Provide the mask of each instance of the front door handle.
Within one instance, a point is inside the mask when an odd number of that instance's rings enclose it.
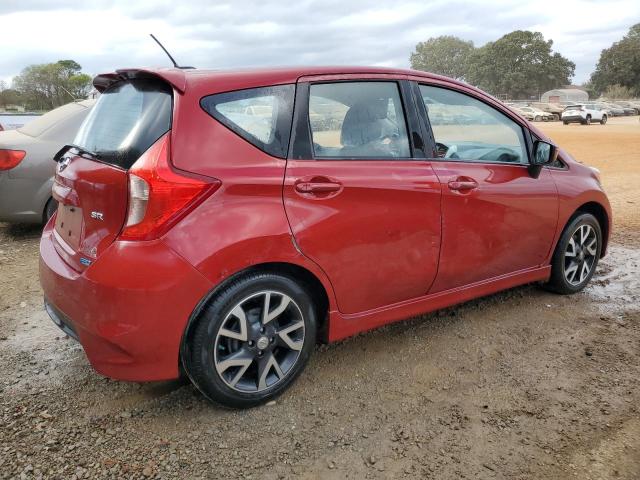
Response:
[[[328,182],[320,182],[304,181],[302,182],[296,183],[295,188],[297,192],[304,193],[327,193],[336,192],[341,189],[341,184],[336,182],[326,181]]]
[[[474,179],[467,177],[459,177],[456,179],[448,182],[448,186],[450,190],[459,191],[464,191],[476,189],[478,187],[478,183]]]

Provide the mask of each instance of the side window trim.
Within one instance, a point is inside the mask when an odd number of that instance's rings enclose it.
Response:
[[[428,142],[424,142],[424,135],[416,109],[416,104],[408,86],[408,80],[397,78],[384,79],[370,78],[348,78],[350,79],[320,80],[313,82],[304,81],[297,83],[295,98],[292,128],[289,147],[289,159],[323,161],[362,161],[373,160],[384,161],[423,160],[427,157],[426,146]],[[312,136],[309,115],[309,98],[310,86],[314,84],[341,83],[353,83],[355,82],[387,82],[397,84],[409,142],[411,157],[390,158],[346,157],[315,157],[312,146]],[[408,132],[415,132],[425,145],[422,149],[415,147],[415,137]]]
[[[309,90],[310,86],[309,82],[298,82],[296,86],[296,90],[294,106],[293,121],[292,125],[288,159],[299,160],[309,160],[313,159],[313,154],[311,146],[311,134],[309,122],[309,112],[308,108],[309,104]]]
[[[420,110],[426,124],[428,132],[433,142],[433,149],[428,157],[429,161],[465,163],[486,164],[494,164],[515,166],[528,167],[530,164],[533,143],[530,130],[522,125],[506,113],[496,108],[485,101],[481,98],[467,92],[463,92],[447,86],[439,84],[431,84],[427,82],[414,82],[416,87],[414,92],[417,96],[417,102],[422,107]],[[429,87],[446,89],[459,94],[467,96],[497,111],[510,120],[522,130],[522,136],[525,143],[525,150],[527,157],[527,163],[510,163],[497,161],[483,160],[474,160],[460,159],[442,158],[434,156],[436,140],[431,124],[427,109],[419,89],[420,84]]]
[[[420,127],[425,144],[425,148],[424,151],[426,159],[431,159],[434,157],[435,147],[435,138],[429,121],[426,107],[421,96],[418,83],[412,80],[408,83],[410,84],[413,101],[415,108],[416,114],[419,119]]]

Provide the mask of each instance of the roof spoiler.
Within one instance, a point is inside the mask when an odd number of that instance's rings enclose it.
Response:
[[[135,78],[158,78],[168,83],[182,94],[186,91],[186,76],[183,70],[175,69],[149,69],[141,68],[139,69],[120,69],[115,72],[97,75],[93,80],[93,86],[101,93],[117,82]]]

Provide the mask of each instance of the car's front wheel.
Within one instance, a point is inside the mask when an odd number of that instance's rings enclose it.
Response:
[[[191,338],[185,368],[192,381],[203,394],[213,401],[229,407],[242,408],[252,407],[272,399],[287,389],[304,368],[314,348],[316,336],[316,315],[311,297],[302,285],[288,277],[270,273],[255,273],[234,281],[220,292],[204,310]]]
[[[602,232],[598,220],[592,215],[588,213],[581,213],[573,218],[565,228],[556,247],[552,260],[552,270],[551,277],[547,285],[550,290],[563,294],[570,294],[575,293],[583,289],[591,279],[593,275],[599,260],[602,246]]]

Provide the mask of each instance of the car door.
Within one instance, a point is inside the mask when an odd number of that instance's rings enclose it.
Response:
[[[425,155],[417,117],[407,82],[386,78],[341,78],[323,77],[322,81],[301,81],[297,88],[292,146],[287,163],[283,193],[286,212],[298,249],[325,271],[333,286],[339,310],[347,314],[357,313],[419,297],[427,293],[436,275],[440,241],[440,183]]]
[[[429,127],[435,141],[435,150],[431,155],[431,164],[442,185],[442,243],[438,274],[430,292],[435,293],[480,282],[540,266],[548,256],[555,235],[558,212],[558,197],[555,184],[547,168],[543,168],[537,177],[529,172],[530,136],[523,126],[498,108],[467,93],[438,85],[419,84],[415,91],[427,117]]]

